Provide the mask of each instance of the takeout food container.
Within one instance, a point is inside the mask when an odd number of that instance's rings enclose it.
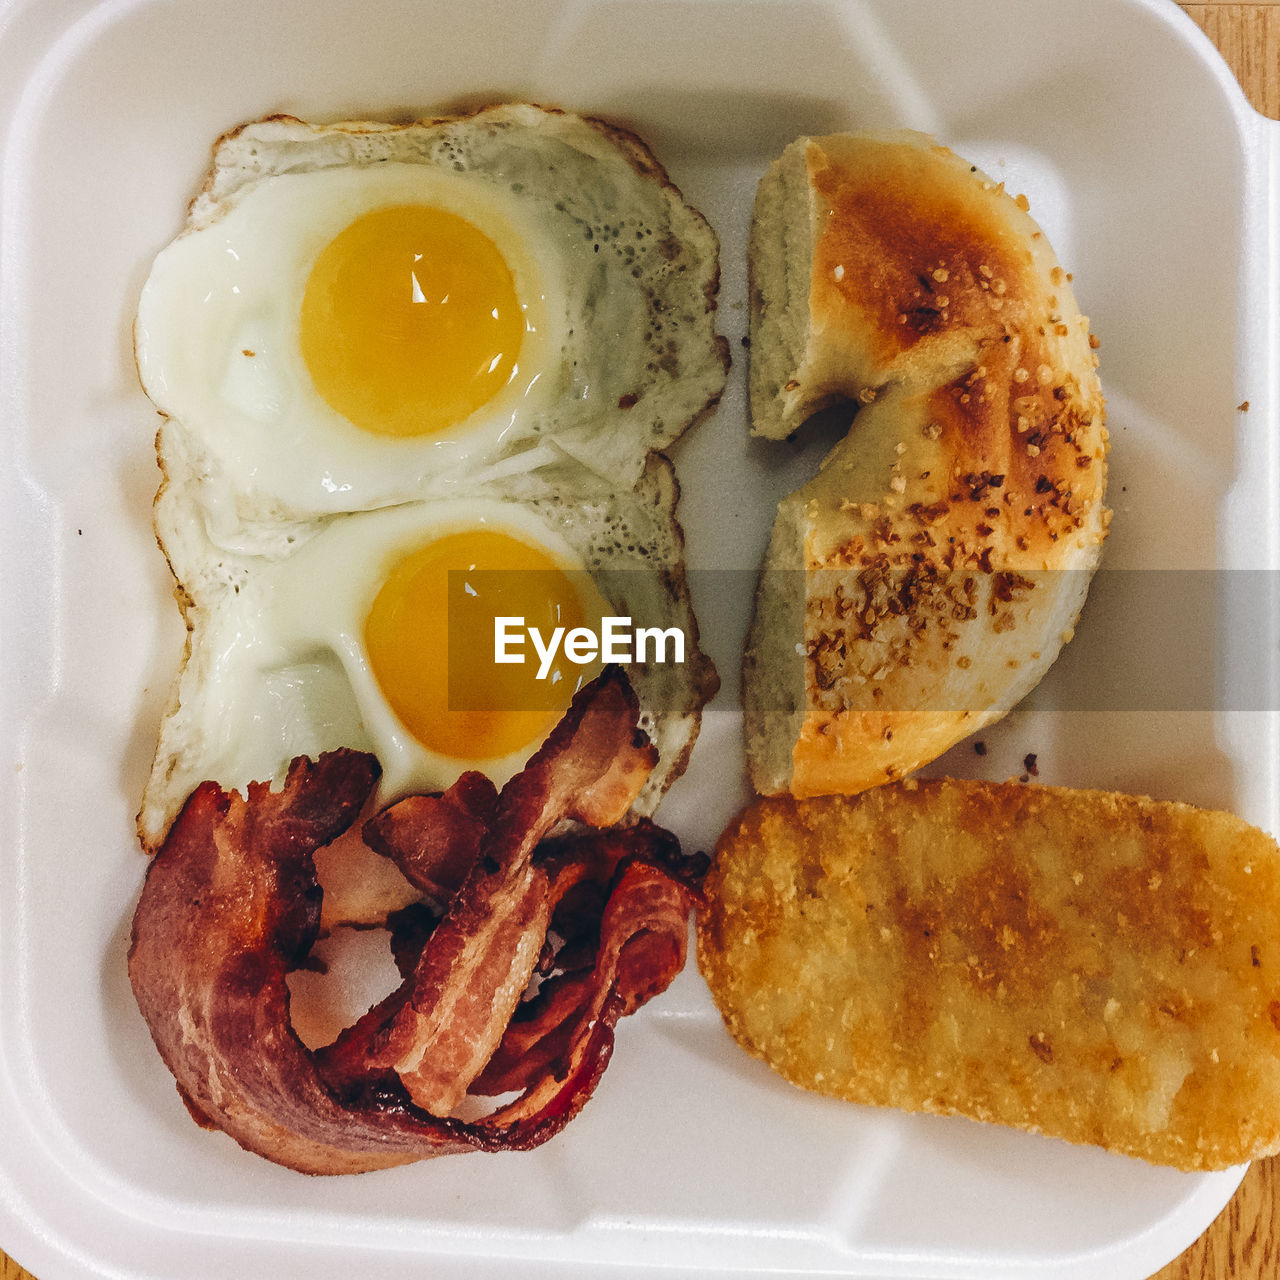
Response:
[[[1009,777],[1035,752],[1042,781],[1134,791],[1230,809],[1280,832],[1280,672],[1275,661],[1280,557],[1280,127],[1252,112],[1220,58],[1181,11],[1162,0],[862,0],[530,0],[208,3],[179,0],[14,0],[0,9],[0,353],[3,761],[0,789],[0,1244],[44,1280],[109,1273],[143,1277],[525,1275],[771,1272],[897,1277],[1145,1277],[1195,1239],[1233,1192],[1241,1171],[1196,1177],[969,1122],[866,1110],[799,1093],[732,1046],[695,971],[619,1031],[617,1052],[595,1098],[563,1135],[535,1153],[447,1158],[361,1178],[307,1179],[267,1164],[191,1124],[131,1002],[123,957],[144,867],[132,823],[182,633],[150,527],[154,416],[133,375],[131,316],[152,255],[176,233],[218,133],[256,115],[399,119],[505,98],[559,104],[635,127],[722,236],[721,326],[736,352],[731,388],[718,412],[675,450],[702,634],[726,681],[690,767],[659,815],[692,847],[707,847],[743,798],[735,679],[752,578],[778,499],[816,465],[815,449],[747,441],[744,404],[745,238],[755,182],[770,158],[797,134],[893,125],[927,129],[1029,197],[1100,336],[1113,443],[1107,569],[1197,573],[1213,625],[1190,647],[1126,614],[1128,573],[1102,574],[1073,644],[1032,705],[986,733],[984,758],[963,743],[933,771]],[[1095,673],[1135,690],[1154,669],[1173,685],[1211,671],[1213,697],[1174,707],[1078,698]],[[1241,581],[1264,605],[1237,617]]]

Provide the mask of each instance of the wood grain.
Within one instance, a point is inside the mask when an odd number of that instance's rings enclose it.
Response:
[[[1249,99],[1258,110],[1272,118],[1280,118],[1280,3],[1187,4],[1182,6],[1215,43],[1239,78]]]
[[[1174,1262],[1159,1271],[1151,1280],[1276,1280],[1280,1275],[1280,1157],[1253,1164],[1232,1201],[1204,1235]],[[1272,118],[1280,118],[1280,3],[1275,0],[1246,0],[1235,3],[1183,4],[1184,9],[1220,49],[1255,107]],[[36,1280],[33,1276],[0,1251],[0,1280]]]
[[[1253,1164],[1233,1199],[1206,1232],[1176,1260],[1158,1272],[1152,1280],[1274,1280],[1280,1273],[1280,1157]]]
[[[6,1255],[0,1252],[0,1280],[34,1280],[30,1273],[22,1268]]]

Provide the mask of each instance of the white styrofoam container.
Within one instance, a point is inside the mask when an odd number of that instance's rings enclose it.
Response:
[[[1213,653],[1179,653],[1176,636],[1134,645],[1121,599],[1090,605],[1069,654],[1138,688],[1151,668],[1212,661],[1224,709],[1080,710],[1048,680],[1038,705],[986,733],[987,758],[961,746],[938,769],[1006,777],[1034,749],[1043,781],[1117,788],[1230,808],[1276,833],[1280,826],[1275,570],[1280,567],[1278,236],[1280,127],[1257,116],[1204,36],[1167,0],[467,0],[219,0],[12,0],[0,6],[0,567],[0,1244],[44,1280],[74,1277],[455,1276],[782,1272],[889,1277],[1145,1277],[1196,1238],[1232,1193],[1241,1171],[1197,1177],[970,1122],[866,1110],[798,1093],[730,1044],[695,971],[626,1026],[597,1097],[561,1137],[533,1154],[447,1159],[353,1179],[308,1179],[271,1166],[189,1122],[131,1000],[123,958],[143,866],[131,824],[182,634],[150,528],[153,415],[134,378],[130,318],[151,257],[177,230],[217,133],[277,110],[315,119],[407,117],[503,97],[558,103],[633,125],[719,230],[723,245],[722,325],[738,357],[745,320],[745,235],[756,178],[792,136],[848,127],[926,128],[1030,197],[1101,337],[1113,439],[1111,568],[1253,570],[1252,587],[1269,593],[1250,649],[1228,615],[1213,632]],[[677,449],[692,566],[750,571],[763,548],[774,500],[814,465],[813,453],[746,441],[741,358],[721,410]],[[690,845],[707,847],[742,796],[734,678],[748,604],[746,571],[695,582],[704,633],[728,686],[662,816]],[[1124,575],[1103,576],[1097,592],[1123,592]]]

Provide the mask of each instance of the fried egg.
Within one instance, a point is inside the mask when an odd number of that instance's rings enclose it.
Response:
[[[728,358],[713,323],[718,274],[716,237],[638,139],[594,120],[528,106],[503,106],[466,117],[405,126],[311,125],[281,117],[246,126],[220,141],[205,189],[192,205],[186,230],[157,259],[141,296],[134,334],[143,387],[168,420],[158,436],[161,464],[171,478],[189,473],[210,535],[221,548],[254,551],[282,524],[455,493],[573,460],[614,490],[632,488],[650,451],[667,445],[720,395]]]
[[[378,803],[389,803],[404,794],[444,790],[466,769],[478,769],[499,785],[521,768],[565,710],[574,692],[600,670],[598,661],[572,662],[563,649],[544,680],[532,649],[523,664],[493,665],[495,616],[521,617],[547,637],[555,627],[598,629],[603,615],[630,616],[639,625],[682,628],[687,639],[684,663],[636,663],[627,668],[660,760],[635,808],[649,813],[688,758],[703,704],[716,688],[714,669],[702,653],[681,565],[681,534],[674,517],[676,488],[670,463],[655,454],[634,491],[582,500],[557,496],[524,503],[481,494],[411,503],[319,521],[304,534],[281,529],[274,555],[248,555],[219,549],[191,513],[187,493],[171,486],[157,504],[157,527],[180,583],[189,632],[186,659],[165,719],[138,823],[144,846],[156,848],[191,790],[206,778],[236,789],[253,780],[282,778],[292,757],[346,747],[374,752],[383,767]]]
[[[410,126],[311,125],[276,117],[227,134],[181,236],[158,256],[139,301],[134,340],[142,384],[166,418],[156,440],[163,477],[154,523],[175,577],[189,636],[138,820],[144,846],[156,848],[190,792],[205,779],[239,790],[252,780],[282,778],[290,759],[346,746],[375,753],[384,769],[378,801],[444,788],[472,768],[501,783],[521,768],[597,666],[559,658],[539,682],[537,660],[502,668],[487,660],[499,610],[541,630],[597,628],[605,612],[686,635],[684,664],[634,663],[628,669],[660,761],[635,808],[648,813],[684,765],[717,677],[700,649],[685,582],[673,471],[656,450],[673,440],[721,394],[727,366],[726,343],[714,333],[717,239],[637,138],[599,122],[536,107],[508,106]]]
[[[293,556],[263,573],[262,627],[266,637],[265,664],[279,670],[304,662],[338,660],[390,791],[438,789],[460,766],[480,768],[498,783],[515,773],[568,707],[572,694],[599,671],[599,663],[574,664],[560,651],[542,678],[531,654],[517,664],[493,664],[495,620],[499,617],[520,617],[549,637],[556,627],[597,629],[608,608],[574,549],[529,510],[515,503],[450,500],[390,508],[334,522]]]

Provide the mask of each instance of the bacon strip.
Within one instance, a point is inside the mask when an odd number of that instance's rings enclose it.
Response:
[[[280,793],[255,783],[243,799],[206,782],[194,791],[150,868],[134,920],[129,970],[137,1003],[192,1115],[207,1126],[223,1129],[244,1146],[278,1162],[306,1172],[343,1172],[382,1167],[469,1145],[434,1120],[419,1129],[406,1113],[348,1108],[335,1100],[289,1023],[286,973],[304,958],[315,938],[320,892],[314,876],[312,853],[353,821],[378,775],[374,758],[350,751],[294,762]]]
[[[393,858],[408,878],[423,880],[422,865],[445,866],[456,875],[485,809],[492,815],[474,853],[468,875],[406,982],[319,1054],[319,1065],[335,1089],[347,1090],[374,1068],[394,1072],[417,1105],[437,1116],[452,1112],[496,1049],[538,961],[555,899],[546,873],[529,863],[539,839],[566,817],[602,826],[624,816],[656,761],[656,750],[637,726],[638,707],[629,684],[618,668],[610,668],[576,697],[567,713],[518,776],[512,778],[493,802],[468,774],[435,801],[409,797],[365,826],[372,845]]]
[[[524,862],[544,836],[562,819],[573,819],[600,828],[622,821],[657,761],[657,750],[638,724],[638,706],[633,691],[619,667],[609,667],[575,697],[568,711],[520,773],[513,777],[501,791],[491,827],[483,844],[482,858],[507,868]]]
[[[135,916],[129,969],[139,1006],[193,1116],[269,1159],[307,1173],[355,1172],[468,1149],[522,1149],[551,1138],[585,1103],[611,1055],[615,1020],[667,985],[683,963],[688,914],[695,894],[674,865],[661,865],[673,839],[650,824],[538,845],[561,820],[612,822],[625,813],[655,760],[626,680],[613,671],[586,688],[528,766],[497,797],[478,775],[467,776],[442,796],[403,802],[370,823],[371,841],[447,909],[434,929],[406,929],[397,940],[404,983],[326,1048],[312,1055],[291,1029],[286,974],[304,962],[318,931],[320,895],[313,854],[354,821],[377,779],[376,760],[347,750],[293,763],[282,791],[253,783],[244,799],[206,782],[193,794],[151,866]],[[465,1123],[447,1114],[474,1083],[479,1094],[523,1089],[520,1097],[481,1120]],[[555,1019],[522,1014],[521,996],[541,960]],[[589,934],[599,938],[594,964],[571,974],[556,965],[556,956],[582,952]],[[546,932],[561,905],[558,922],[576,937],[554,954]],[[583,886],[600,889],[589,912]]]
[[[333,1087],[343,1092],[358,1086],[373,1072],[395,1073],[417,1106],[442,1117],[454,1110],[497,1046],[537,963],[550,917],[546,875],[528,865],[514,875],[491,875],[473,882],[427,940],[417,964],[399,988],[343,1032],[333,1044],[317,1052],[317,1064]]]
[[[670,840],[669,833],[645,823],[610,843],[605,862],[613,864],[605,879],[605,907],[592,923],[598,939],[592,965],[582,969],[564,969],[544,981],[535,997],[522,1006],[471,1092],[492,1096],[519,1089],[531,1090],[523,1105],[536,1105],[538,1080],[563,1076],[587,1044],[590,1029],[609,1001],[616,1001],[618,1017],[633,1012],[667,987],[686,962],[686,920],[701,896],[693,884],[659,864],[658,836]],[[569,852],[569,857],[582,854],[581,839]],[[583,868],[584,862],[570,862],[569,866]],[[597,861],[597,875],[605,868]]]
[[[364,825],[363,836],[368,846],[381,854],[394,859],[407,879],[436,903],[445,903],[455,894],[479,856],[480,845],[496,808],[498,793],[490,779],[476,772],[465,772],[443,795],[412,795],[386,809]]]

